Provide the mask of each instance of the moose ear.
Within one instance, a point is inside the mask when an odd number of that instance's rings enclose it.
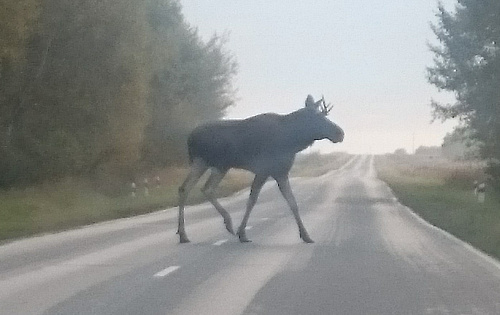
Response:
[[[308,95],[305,101],[305,107],[308,108],[315,109],[317,108],[317,104],[314,102],[314,98],[310,95]]]

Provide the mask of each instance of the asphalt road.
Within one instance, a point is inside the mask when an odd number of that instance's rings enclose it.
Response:
[[[420,219],[407,208],[399,204],[385,184],[376,178],[371,156],[357,156],[341,169],[317,178],[291,180],[306,228],[316,243],[307,245],[301,241],[292,215],[273,182],[266,183],[250,219],[247,234],[253,243],[242,244],[225,230],[222,220],[209,204],[186,207],[186,232],[193,243],[179,245],[176,233],[176,210],[171,209],[140,217],[109,222],[66,232],[17,241],[0,247],[0,314],[306,314],[500,314],[500,264],[492,259]],[[248,190],[220,201],[232,214],[236,226],[241,221]]]

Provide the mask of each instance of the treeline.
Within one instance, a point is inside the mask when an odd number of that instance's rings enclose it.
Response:
[[[432,27],[441,44],[430,48],[435,53],[434,66],[428,69],[428,78],[430,82],[440,89],[453,92],[456,97],[456,102],[452,104],[442,104],[432,101],[435,118],[448,119],[459,119],[460,125],[451,137],[461,138],[477,147],[481,157],[488,161],[487,171],[494,186],[500,191],[500,14],[500,0],[460,0],[452,12],[448,11],[440,4],[438,8],[438,23]]]
[[[234,91],[231,82],[236,70],[234,58],[224,48],[224,38],[215,36],[207,42],[202,41],[195,30],[184,20],[179,2],[174,0],[1,0],[0,13],[0,188],[69,176],[91,176],[99,173],[114,176],[127,176],[137,171],[178,162],[183,159],[185,152],[185,139],[189,131],[200,122],[223,117],[226,108],[234,103]]]

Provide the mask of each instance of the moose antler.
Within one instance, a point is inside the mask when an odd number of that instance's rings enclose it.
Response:
[[[333,105],[331,105],[331,103],[326,104],[324,97],[324,95],[323,94],[321,100],[320,100],[322,104],[321,105],[321,111],[325,116],[329,114],[329,113],[333,107]]]

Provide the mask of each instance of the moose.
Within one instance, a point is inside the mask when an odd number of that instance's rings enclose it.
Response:
[[[246,235],[246,226],[261,189],[269,177],[274,179],[293,214],[299,229],[300,238],[307,243],[313,243],[300,217],[297,203],[291,189],[288,175],[293,163],[296,154],[311,145],[315,140],[328,139],[334,143],[342,142],[344,137],[344,131],[326,117],[332,108],[330,104],[326,105],[324,97],[315,102],[312,96],[308,95],[305,102],[305,107],[286,115],[271,113],[262,114],[241,120],[223,120],[202,125],[194,129],[189,136],[187,141],[190,166],[189,174],[179,189],[178,233],[180,238],[180,243],[190,243],[185,231],[184,210],[187,197],[189,193],[205,172],[210,169],[210,175],[201,190],[205,196],[220,214],[223,218],[227,231],[234,235],[232,220],[229,214],[216,199],[215,190],[229,169],[236,168],[247,170],[255,174],[250,190],[250,195],[246,205],[246,211],[237,232],[240,242],[250,242]]]

